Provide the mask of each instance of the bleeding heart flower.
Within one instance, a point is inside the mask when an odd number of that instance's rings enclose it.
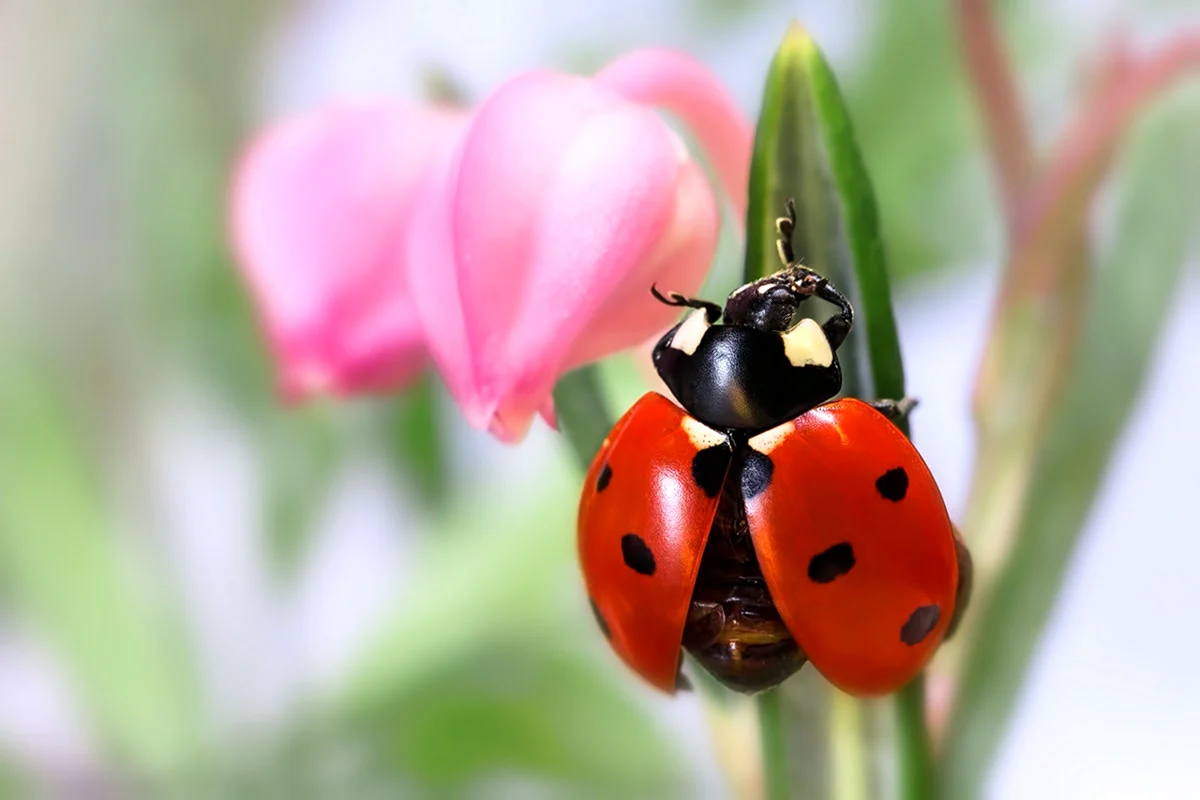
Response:
[[[285,399],[298,400],[320,391],[341,394],[392,389],[408,381],[427,360],[424,338],[408,290],[402,262],[398,259],[407,225],[417,202],[416,191],[422,176],[441,151],[451,151],[467,119],[463,112],[390,103],[366,107],[329,109],[267,129],[248,149],[237,170],[232,196],[231,228],[240,267],[255,296],[263,323],[279,364],[279,384]]]
[[[680,138],[651,107],[657,104],[679,116],[703,145],[740,219],[744,215],[752,136],[750,127],[712,75],[692,59],[665,51],[640,51],[619,60],[591,79],[548,72],[528,73],[505,84],[479,108],[454,152],[442,155],[436,168],[428,173],[408,236],[407,260],[413,297],[434,359],[470,422],[509,442],[522,438],[537,412],[550,416],[553,384],[566,370],[644,341],[671,324],[678,310],[654,302],[648,289],[656,282],[665,290],[694,293],[709,270],[719,227],[719,207],[701,168],[690,157]]]
[[[672,111],[702,143],[739,219],[745,210],[751,141],[750,128],[714,77],[695,61],[668,51],[640,51],[619,60],[591,79],[538,71],[503,85],[475,114],[394,103],[323,112],[267,130],[248,150],[235,177],[231,221],[236,251],[278,360],[282,393],[291,400],[326,391],[340,394],[397,389],[425,362],[427,346],[470,422],[510,441],[521,438],[537,411],[552,418],[551,389],[563,371],[651,338],[677,315],[649,297],[650,284],[685,293],[697,290],[709,268],[719,226],[718,205],[702,171],[653,106]]]

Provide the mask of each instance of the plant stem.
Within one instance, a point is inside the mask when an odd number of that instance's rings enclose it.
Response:
[[[831,765],[830,796],[835,800],[866,800],[870,795],[871,771],[871,760],[864,721],[864,709],[861,701],[831,687],[830,739],[831,749]]]
[[[931,742],[925,718],[925,679],[922,673],[899,691],[895,697],[896,719],[896,730],[899,786],[897,796],[902,800],[926,800],[935,796],[936,778]]]
[[[1015,235],[1020,206],[1034,169],[1034,152],[1011,65],[993,17],[990,0],[960,0],[956,5],[958,29],[967,72],[972,81],[981,110],[1010,234]]]
[[[757,705],[759,718],[763,772],[763,795],[766,800],[786,800],[789,796],[789,781],[784,733],[781,695],[776,688],[757,695]]]
[[[594,364],[570,372],[558,381],[553,394],[559,427],[567,438],[579,462],[586,471],[615,421],[605,400],[598,371]]]

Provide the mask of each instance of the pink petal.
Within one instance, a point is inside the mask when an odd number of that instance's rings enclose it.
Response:
[[[543,406],[571,350],[609,297],[640,283],[647,291],[652,278],[645,264],[673,217],[682,152],[677,138],[655,114],[583,79],[540,72],[513,80],[482,107],[464,142],[453,211],[455,255],[479,413],[490,418],[490,429],[504,438],[522,437],[534,414]],[[658,321],[642,321],[640,339],[650,333]]]
[[[558,419],[553,397],[551,396],[546,398],[539,410],[539,414],[548,427],[556,431],[558,430]]]
[[[740,220],[745,220],[753,131],[748,121],[717,78],[699,62],[679,52],[655,49],[634,51],[612,63],[595,76],[597,82],[636,102],[662,107],[679,117],[696,136],[704,148]]]
[[[425,332],[427,346],[451,394],[459,404],[468,422],[476,428],[487,429],[491,415],[479,398],[475,374],[475,362],[467,340],[466,325],[460,298],[458,273],[455,263],[452,211],[461,150],[440,154],[431,167],[419,191],[424,199],[413,214],[407,239],[406,259],[408,283],[419,321]]]
[[[662,304],[650,294],[650,286],[656,283],[661,290],[693,295],[700,289],[710,268],[720,227],[720,212],[715,198],[702,169],[690,160],[680,167],[672,218],[650,254],[645,258],[636,280],[627,280],[621,291],[613,293],[594,314],[594,321],[574,345],[566,365],[570,368],[595,360],[612,353],[642,344],[648,338],[654,339],[680,317],[679,309]]]
[[[280,362],[280,384],[285,395],[295,399],[319,390],[338,392],[388,389],[409,378],[424,358],[421,331],[415,320],[397,248],[414,204],[416,187],[433,154],[451,147],[464,120],[461,113],[391,104],[370,107],[331,109],[268,129],[247,151],[237,170],[233,189],[231,226],[239,264],[255,296],[264,325]]]

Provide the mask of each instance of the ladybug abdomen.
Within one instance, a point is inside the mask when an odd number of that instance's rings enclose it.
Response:
[[[763,577],[750,538],[740,486],[740,464],[735,463],[723,489],[717,514],[710,531],[692,597],[683,639],[684,648],[710,673],[730,689],[746,692],[757,692],[776,686],[800,668],[807,660],[779,615]]]

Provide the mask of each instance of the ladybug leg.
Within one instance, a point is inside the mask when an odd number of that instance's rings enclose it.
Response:
[[[693,691],[694,687],[690,679],[683,673],[684,654],[681,649],[677,671],[675,687],[677,691]]]
[[[839,313],[830,318],[823,324],[822,329],[831,347],[835,351],[839,348],[852,328],[853,322],[853,309],[849,301],[844,294],[825,279],[821,278],[815,292],[816,296],[829,302],[838,307]]]
[[[785,204],[786,216],[776,219],[777,241],[777,248],[779,256],[785,267],[792,267],[795,262],[795,257],[792,242],[792,238],[796,222],[796,213],[794,199],[789,197]]]
[[[784,273],[794,280],[794,274],[802,276],[795,286],[804,296],[815,295],[837,306],[840,312],[827,321],[822,327],[832,349],[836,351],[850,331],[853,321],[853,310],[847,298],[824,278],[815,272],[797,264],[792,241],[797,219],[794,198],[788,198],[785,204],[786,216],[776,219],[777,245],[779,256],[785,267]]]
[[[954,534],[958,572],[958,584],[955,595],[955,607],[953,615],[944,638],[948,640],[954,635],[969,604],[973,585],[973,560],[956,526],[954,526]]]
[[[823,276],[813,270],[798,264],[792,264],[786,269],[772,277],[787,283],[797,301],[797,305],[810,297],[815,296],[837,307],[839,311],[822,325],[822,329],[832,349],[836,351],[840,346],[852,328],[854,314],[852,305],[846,296]]]
[[[910,413],[919,403],[918,398],[906,397],[900,400],[882,399],[869,403],[872,407],[893,422],[906,419]]]
[[[660,302],[668,306],[685,307],[704,310],[709,324],[714,324],[721,316],[722,308],[717,304],[697,298],[690,298],[675,292],[668,292],[665,296],[657,289],[656,285],[652,285],[651,290],[652,295]]]

